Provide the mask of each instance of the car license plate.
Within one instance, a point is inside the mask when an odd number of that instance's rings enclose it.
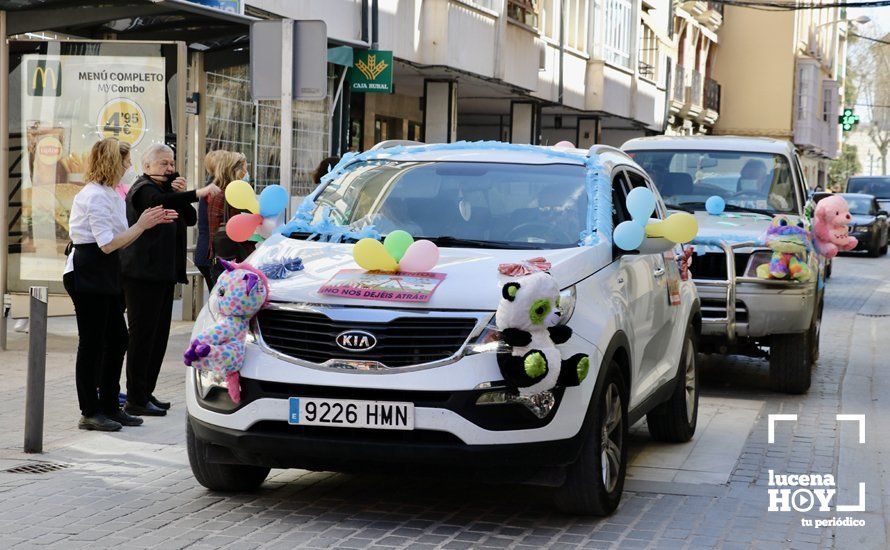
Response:
[[[289,424],[341,427],[400,430],[414,430],[414,403],[317,398],[290,397],[289,402],[289,415],[288,420]]]

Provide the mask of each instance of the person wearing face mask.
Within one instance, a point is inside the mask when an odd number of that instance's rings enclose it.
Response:
[[[220,188],[211,184],[196,190],[186,191],[186,181],[175,172],[175,160],[173,150],[164,144],[153,144],[146,149],[142,157],[143,175],[137,179],[128,193],[126,203],[127,220],[132,226],[145,210],[158,206],[178,212],[177,222],[150,229],[121,255],[121,267],[130,333],[127,351],[127,399],[125,410],[130,414],[141,416],[164,416],[170,404],[157,399],[153,394],[167,346],[171,320],[175,283],[186,283],[186,228],[197,224],[197,215],[191,204],[202,198],[219,194]]]
[[[116,186],[115,189],[122,199],[126,201],[126,196],[130,188],[138,177],[137,173],[131,162],[131,148],[129,144],[120,140],[119,145],[119,151],[123,162],[124,172]]]
[[[244,180],[248,177],[246,157],[240,153],[223,151],[216,159],[213,183],[223,191],[220,195],[206,197],[207,209],[208,231],[210,239],[208,251],[208,257],[211,262],[209,287],[213,288],[219,276],[225,269],[219,260],[225,260],[235,262],[242,262],[255,249],[255,243],[250,241],[239,243],[231,240],[226,233],[225,228],[226,224],[231,217],[244,212],[233,208],[228,204],[224,196],[226,187],[231,181]]]

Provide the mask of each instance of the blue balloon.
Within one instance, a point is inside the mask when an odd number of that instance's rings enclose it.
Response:
[[[262,217],[271,217],[276,216],[285,211],[289,199],[287,191],[281,185],[269,185],[260,193],[259,204],[260,207],[259,212]]]
[[[634,221],[626,221],[619,224],[613,231],[613,238],[614,244],[623,250],[629,251],[639,248],[643,243],[645,236],[645,229],[643,225]]]
[[[724,211],[726,204],[724,199],[719,196],[715,195],[710,197],[706,201],[705,206],[708,213],[712,215],[716,216],[720,214]]]
[[[648,189],[644,187],[639,187],[632,190],[628,195],[626,199],[627,210],[631,215],[632,219],[641,224],[647,223],[656,206],[655,198],[652,192]]]

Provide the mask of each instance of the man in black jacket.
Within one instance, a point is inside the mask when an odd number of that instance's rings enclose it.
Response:
[[[177,210],[179,216],[175,223],[162,224],[144,232],[142,237],[121,253],[121,264],[129,330],[129,340],[127,354],[127,402],[124,409],[131,415],[164,416],[171,403],[157,400],[153,394],[169,338],[175,283],[186,283],[186,228],[197,224],[197,215],[191,204],[206,196],[221,193],[220,189],[212,184],[196,190],[186,191],[186,181],[175,173],[175,160],[173,150],[162,144],[154,144],[145,151],[142,158],[143,174],[131,187],[126,200],[128,222],[133,225],[146,208],[161,205],[165,208]]]

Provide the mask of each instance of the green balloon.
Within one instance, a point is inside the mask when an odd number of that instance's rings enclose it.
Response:
[[[407,232],[403,230],[397,230],[388,234],[384,240],[384,247],[391,257],[397,262],[401,260],[408,248],[414,241],[413,237]]]

